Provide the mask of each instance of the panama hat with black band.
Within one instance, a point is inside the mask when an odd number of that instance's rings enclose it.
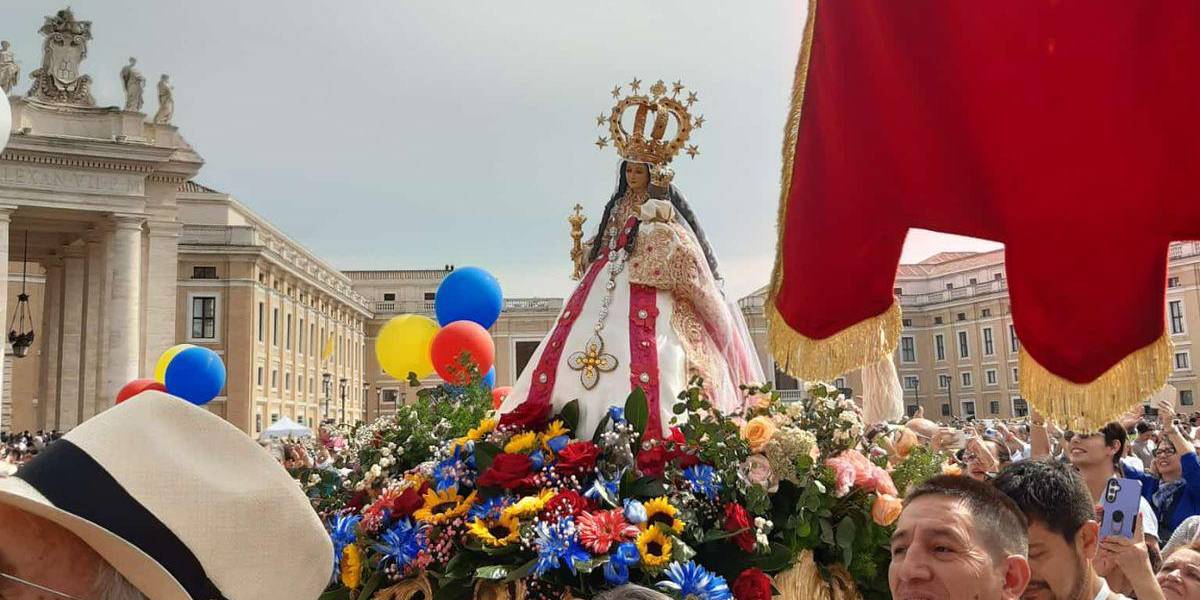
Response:
[[[319,596],[333,573],[333,548],[325,529],[294,479],[245,433],[206,410],[161,392],[147,391],[92,418],[53,443],[11,477],[0,479],[0,502],[48,520],[75,534],[151,600],[309,600]]]

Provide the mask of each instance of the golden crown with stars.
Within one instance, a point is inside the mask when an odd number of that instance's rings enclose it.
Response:
[[[617,101],[608,115],[601,114],[596,119],[598,127],[608,127],[609,136],[602,136],[594,143],[602,149],[612,142],[621,157],[627,160],[646,163],[663,170],[682,149],[693,159],[699,154],[699,146],[687,144],[693,129],[700,129],[705,121],[702,115],[693,118],[689,109],[699,100],[695,91],[688,91],[686,97],[680,98],[687,88],[679,81],[672,83],[669,96],[667,84],[661,79],[649,87],[649,96],[641,93],[642,81],[636,78],[628,84],[632,94],[622,97],[622,85],[615,86],[611,93]],[[635,109],[632,130],[626,130],[623,121],[624,114],[631,108]],[[674,137],[667,138],[668,124],[673,117],[677,125]],[[652,125],[646,132],[648,122]]]

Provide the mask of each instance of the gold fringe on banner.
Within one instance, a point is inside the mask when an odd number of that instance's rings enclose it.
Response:
[[[1055,421],[1064,427],[1082,431],[1094,430],[1117,418],[1131,407],[1141,402],[1163,388],[1172,370],[1173,344],[1165,333],[1156,341],[1130,354],[1093,381],[1081,384],[1070,381],[1051,372],[1041,365],[1023,347],[1019,354],[1020,388],[1024,398],[1047,419]]]
[[[858,600],[862,598],[855,585],[853,578],[839,565],[829,570],[830,581],[824,578],[814,560],[810,550],[804,550],[793,567],[774,576],[773,580],[782,600]]]
[[[788,373],[805,380],[830,381],[847,372],[883,359],[890,360],[897,345],[901,329],[901,313],[898,301],[893,301],[892,305],[881,314],[861,321],[825,339],[811,339],[791,328],[772,302],[765,307],[768,324],[770,345],[778,363]]]

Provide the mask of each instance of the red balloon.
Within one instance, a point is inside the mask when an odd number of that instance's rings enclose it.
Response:
[[[161,383],[153,379],[135,379],[126,384],[119,392],[116,399],[116,404],[119,404],[144,391],[151,390],[166,392],[165,386]]]
[[[480,374],[486,374],[494,365],[495,351],[494,343],[489,333],[479,324],[469,321],[455,321],[445,326],[435,335],[430,348],[431,361],[441,378],[452,385],[464,385],[468,383],[469,376],[460,363],[460,358],[465,352],[477,367]]]
[[[497,410],[512,390],[511,386],[496,387],[492,392],[493,396],[493,408]]]

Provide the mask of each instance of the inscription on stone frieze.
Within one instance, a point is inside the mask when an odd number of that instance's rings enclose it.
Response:
[[[0,165],[0,185],[55,191],[134,196],[144,196],[144,182],[142,177],[138,175],[111,174],[17,165]]]

